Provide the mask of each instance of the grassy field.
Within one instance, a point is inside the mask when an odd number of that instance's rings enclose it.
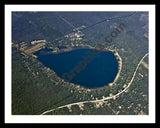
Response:
[[[41,47],[45,45],[45,43],[40,43],[38,44],[37,44],[28,48],[25,50],[24,51],[25,53],[30,55],[41,48]]]

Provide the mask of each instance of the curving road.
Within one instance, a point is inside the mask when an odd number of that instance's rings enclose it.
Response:
[[[42,115],[43,115],[50,112],[54,111],[54,110],[66,107],[69,107],[73,105],[79,105],[84,103],[95,102],[102,102],[109,99],[114,99],[124,92],[129,88],[133,81],[137,71],[139,67],[143,60],[149,53],[146,53],[139,62],[134,72],[131,80],[126,88],[125,88],[120,92],[115,95],[108,97],[98,100],[85,101],[73,103],[62,106],[49,110],[46,111],[41,114]]]

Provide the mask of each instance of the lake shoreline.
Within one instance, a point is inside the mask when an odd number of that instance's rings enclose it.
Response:
[[[68,52],[79,49],[94,49],[100,51],[109,51],[113,52],[113,50],[107,49],[102,49],[93,47],[88,45],[83,45],[85,46],[73,46],[69,48],[65,48],[61,49],[58,51],[53,51],[52,53],[58,54],[61,53]],[[52,50],[54,49],[50,48],[48,49],[52,49]]]
[[[66,84],[69,84],[76,87],[76,88],[89,91],[99,89],[101,89],[107,86],[111,87],[117,80],[119,77],[122,67],[122,60],[120,56],[117,51],[109,49],[101,49],[90,46],[86,45],[88,46],[80,46],[72,47],[69,49],[63,48],[65,49],[61,49],[58,51],[53,51],[48,53],[51,54],[57,54],[61,53],[68,52],[79,49],[94,49],[100,51],[108,51],[113,53],[116,58],[118,65],[118,71],[116,76],[113,81],[114,82],[108,83],[108,84],[101,87],[89,88],[85,87],[81,85],[75,84],[74,83],[65,81],[63,78],[61,78],[54,72],[58,77],[59,79],[60,80]],[[47,48],[50,49],[52,48]]]

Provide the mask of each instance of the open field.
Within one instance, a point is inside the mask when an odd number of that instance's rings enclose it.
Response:
[[[37,44],[28,48],[25,50],[24,51],[25,53],[30,55],[36,51],[40,50],[41,47],[45,45],[45,43],[41,43]]]

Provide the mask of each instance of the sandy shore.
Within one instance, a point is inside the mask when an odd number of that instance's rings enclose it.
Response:
[[[114,55],[115,55],[118,62],[118,72],[113,82],[108,84],[110,86],[112,86],[117,80],[120,74],[122,67],[122,60],[120,56],[117,51],[113,51]]]

